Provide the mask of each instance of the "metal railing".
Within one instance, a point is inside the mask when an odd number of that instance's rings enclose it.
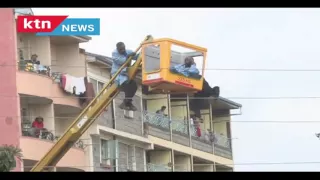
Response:
[[[172,131],[174,132],[178,132],[186,135],[190,134],[187,132],[189,131],[188,128],[188,124],[183,121],[185,120],[172,120]]]
[[[228,137],[215,133],[214,134],[214,144],[219,145],[226,148],[231,149],[231,141]]]
[[[167,129],[170,129],[170,125],[172,126],[172,130],[178,132],[188,135],[188,124],[185,123],[179,120],[170,120],[169,117],[165,116],[165,115],[144,111],[143,115],[144,121],[150,124],[155,126],[160,127]]]
[[[53,69],[54,66],[52,64],[51,66],[39,64],[42,62],[33,62],[28,58],[27,60],[25,57],[31,56],[32,53],[27,49],[29,48],[18,48],[18,53],[19,61],[17,62],[18,68],[21,71],[23,71],[35,73],[48,76],[52,78],[56,83],[60,83],[60,78],[63,73],[55,71]]]
[[[145,111],[143,114],[144,122],[146,122],[152,125],[163,128],[168,129],[170,129],[170,119],[164,115],[160,114],[147,112]]]
[[[37,138],[45,140],[54,141],[55,139],[54,132],[46,129],[39,129],[31,127],[22,127],[22,136],[26,136],[30,137]]]
[[[59,83],[60,83],[60,78],[63,73],[59,72],[53,72],[50,67],[51,66],[46,66],[39,64],[35,64],[31,62],[26,62],[23,60],[21,61],[19,61],[18,64],[19,70],[22,71],[34,73],[47,76],[52,78],[54,82]]]
[[[230,138],[227,137],[223,135],[216,133],[213,132],[208,130],[204,130],[200,128],[197,127],[197,125],[191,125],[190,130],[191,128],[191,135],[194,137],[199,138],[199,139],[208,143],[212,143],[216,145],[219,145],[223,147],[231,149],[231,142]],[[201,131],[199,134],[198,131]]]
[[[186,123],[182,120],[171,120],[166,116],[159,114],[144,111],[143,115],[144,121],[158,127],[161,127],[166,129],[170,129],[170,125],[172,126],[172,130],[173,132],[177,132],[188,135],[188,124]],[[229,138],[223,135],[198,128],[196,124],[192,124],[190,128],[191,132],[191,136],[199,139],[208,143],[212,143],[223,147],[231,149],[231,142]],[[198,133],[199,129],[202,132]]]
[[[212,136],[213,134],[207,130],[203,130],[203,129],[197,127],[197,125],[191,125],[190,129],[191,131],[191,136],[196,138],[209,144],[212,144],[213,142],[213,138]],[[199,131],[201,132],[198,132]]]
[[[39,139],[46,140],[50,141],[55,142],[59,139],[60,136],[55,136],[55,134],[53,130],[49,130],[44,128],[45,129],[39,129],[31,127],[31,125],[25,124],[24,124],[22,126],[22,136],[37,138]],[[77,148],[83,149],[86,147],[81,139],[77,141],[73,146]]]
[[[46,66],[39,64],[32,63],[31,61],[27,60],[20,60],[18,63],[19,70],[22,71],[30,72],[39,74],[51,77],[51,70],[49,66]]]

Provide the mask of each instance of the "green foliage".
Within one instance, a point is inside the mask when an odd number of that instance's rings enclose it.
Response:
[[[16,167],[16,162],[15,158],[17,158],[21,160],[22,154],[22,153],[21,149],[12,145],[2,145],[4,146],[0,146],[0,172],[9,172]]]

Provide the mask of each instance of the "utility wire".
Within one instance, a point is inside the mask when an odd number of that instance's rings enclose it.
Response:
[[[293,161],[291,162],[263,162],[257,163],[259,162],[249,163],[241,163],[227,164],[223,164],[215,163],[216,166],[247,166],[266,165],[291,165],[310,164],[320,164],[320,162],[317,161],[313,162],[299,162]],[[195,166],[200,166],[215,165],[212,163],[205,163],[201,164],[192,164]],[[111,165],[107,167],[130,167],[130,162],[129,165],[121,165],[115,166],[117,165]],[[191,166],[191,164],[175,164],[172,166]],[[102,167],[100,166],[67,166],[70,167]],[[151,165],[158,166],[165,166],[169,167],[169,166],[161,164],[153,164]],[[145,164],[141,163],[131,163],[134,164],[139,165],[146,166]],[[55,166],[44,166],[47,167],[57,167]],[[26,167],[34,167],[32,166],[23,166]],[[126,158],[121,158],[124,159],[128,159]]]
[[[239,123],[320,123],[320,121],[290,121],[292,120],[285,121],[281,120],[277,121],[240,121],[242,120],[238,121],[224,120],[220,120],[212,123],[216,123],[226,122]],[[50,116],[40,116],[43,117],[45,120],[46,118],[49,119],[53,118],[62,119],[74,119],[78,117],[79,116],[54,116],[56,117]],[[35,116],[0,116],[1,117],[3,118],[10,117],[24,118],[37,117],[37,115],[33,115]],[[101,116],[97,118],[95,119],[103,118],[107,118],[105,117]],[[141,124],[140,120],[137,124],[136,122],[137,125],[141,125]],[[181,120],[177,120],[175,121],[179,121]],[[123,124],[121,125],[125,125],[127,124]],[[116,118],[118,117],[119,118],[117,115]],[[123,117],[123,116],[119,116],[121,117]],[[182,120],[180,121],[185,121],[183,120]],[[130,124],[132,124],[131,122]]]
[[[205,70],[224,71],[258,71],[275,72],[319,72],[320,70],[320,69],[280,69],[262,68],[197,68],[200,70]],[[89,67],[85,66],[67,65],[45,65],[44,66],[50,67],[54,67],[73,68],[83,68],[92,69]],[[12,67],[14,66],[19,67],[19,65],[15,65],[1,64],[0,67]],[[111,69],[111,67],[103,67],[99,66],[98,69]],[[160,70],[163,69],[170,69],[168,68],[159,68]],[[59,73],[58,71],[57,73]]]

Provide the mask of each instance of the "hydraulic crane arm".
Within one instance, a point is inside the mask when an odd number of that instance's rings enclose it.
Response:
[[[43,170],[47,167],[54,167],[73,145],[84,133],[96,119],[112,101],[116,97],[120,90],[117,84],[113,83],[115,79],[124,68],[130,65],[132,57],[129,57],[126,62],[122,65],[116,73],[111,79],[103,88],[98,94],[80,114],[67,130],[44,156],[31,170],[31,172],[38,172]],[[134,65],[128,68],[128,76],[131,81],[136,75],[141,64],[142,60],[141,55],[137,60]],[[137,53],[141,47],[144,42],[152,40],[152,36],[147,36],[145,39],[135,51]]]

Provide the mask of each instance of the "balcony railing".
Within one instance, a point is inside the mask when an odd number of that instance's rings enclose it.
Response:
[[[32,54],[32,53],[24,48],[18,48],[18,54],[19,60],[17,63],[19,70],[22,71],[30,72],[39,74],[51,77],[56,83],[60,83],[60,78],[63,73],[54,71],[52,70],[51,66],[49,66],[41,64],[41,62],[37,61],[33,61],[29,59],[23,58],[30,55]]]
[[[186,135],[190,134],[188,132],[188,124],[186,123],[182,120],[172,120],[172,131],[175,132],[181,133],[185,135]]]
[[[55,137],[53,131],[52,131],[45,129],[38,129],[30,127],[22,127],[22,136],[26,136],[36,138],[42,139],[44,140],[55,141]]]
[[[226,148],[231,149],[231,142],[229,138],[225,136],[217,134],[216,132],[214,135],[215,139],[214,140],[214,144],[219,145]]]
[[[214,138],[214,134],[207,130],[202,129],[197,127],[197,125],[191,125],[190,129],[191,131],[191,136],[195,138],[200,140],[201,141],[205,142],[209,144],[211,144],[215,141],[213,140]],[[199,131],[201,132],[198,132]]]
[[[38,129],[31,127],[31,125],[27,123],[23,123],[25,124],[22,124],[22,136],[37,138],[44,140],[53,141],[51,142],[56,142],[59,138],[61,136],[55,136],[55,134],[53,130],[43,129]],[[81,139],[74,143],[73,147],[80,148],[80,149],[84,149],[86,147]]]
[[[147,166],[147,171],[150,172],[168,172],[172,171],[170,167],[164,165],[160,165],[148,163]]]
[[[18,64],[19,70],[22,71],[34,73],[47,76],[52,78],[54,82],[59,83],[60,83],[60,78],[63,73],[59,72],[53,72],[50,67],[51,66],[46,66],[39,64],[35,64],[29,61],[27,61],[21,60],[23,61],[19,61]]]
[[[144,117],[143,115],[144,121],[144,122],[148,123],[157,127],[160,127],[166,129],[170,129],[170,119],[167,117],[161,114],[152,113],[148,112],[144,112]]]
[[[217,145],[221,146],[225,148],[230,148],[231,150],[231,143],[229,138],[220,134],[212,132],[208,130],[206,130],[199,128],[198,129],[196,125],[191,125],[190,130],[191,128],[191,134],[192,136],[197,138],[202,141],[209,143],[213,143],[216,145]],[[198,131],[201,131],[199,134]]]
[[[170,129],[170,124],[172,127],[172,131],[188,135],[188,124],[181,120],[171,120],[166,116],[159,114],[147,112],[145,110],[144,115],[144,122],[146,122],[157,127],[165,128],[166,129]],[[225,148],[231,149],[231,143],[229,138],[225,136],[205,130],[199,128],[198,129],[196,125],[191,125],[190,129],[191,131],[191,136],[197,138],[202,141],[204,141],[210,144],[211,143],[221,146]],[[201,133],[197,133],[200,129]]]
[[[160,114],[148,112],[145,111],[144,114],[143,119],[144,117],[144,122],[146,122],[154,126],[159,127],[166,129],[170,129],[170,123],[173,131],[188,135],[188,124],[185,123],[180,120],[170,120],[167,116]]]
[[[18,63],[19,70],[23,71],[30,72],[43,75],[48,76],[50,77],[51,75],[51,71],[49,66],[44,66],[44,65],[32,63],[31,60],[20,60]]]

